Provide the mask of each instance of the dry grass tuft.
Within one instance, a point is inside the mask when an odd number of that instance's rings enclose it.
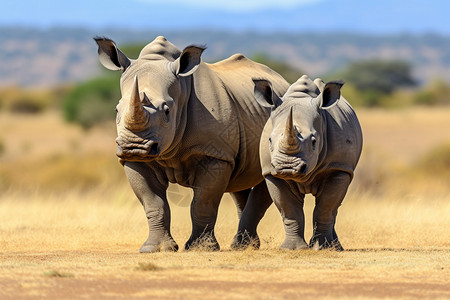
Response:
[[[75,276],[71,273],[63,273],[55,270],[51,270],[51,271],[44,272],[44,276],[49,277],[66,278],[73,277]]]
[[[192,243],[189,248],[189,251],[205,252],[206,251],[215,251],[219,250],[217,247],[217,242],[215,238],[212,235],[208,234],[204,234],[199,238]]]
[[[161,270],[162,268],[153,263],[149,262],[139,262],[137,268],[136,266],[135,270],[140,271],[154,271]]]

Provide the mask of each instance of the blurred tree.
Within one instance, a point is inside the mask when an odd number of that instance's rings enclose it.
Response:
[[[251,59],[256,62],[263,64],[269,67],[277,72],[283,77],[290,83],[294,82],[304,74],[301,70],[295,68],[281,61],[275,60],[270,58],[266,55],[262,53],[258,53],[260,54],[255,54]]]
[[[387,95],[391,94],[395,91],[402,87],[411,87],[416,85],[416,83],[412,76],[412,68],[407,62],[401,61],[366,60],[351,63],[341,72],[337,73],[334,77],[343,79],[355,87],[361,98],[360,103],[366,106],[377,106],[382,104],[383,99]]]
[[[416,83],[412,77],[411,71],[411,67],[407,62],[399,61],[367,60],[369,61],[362,61],[351,63],[345,70],[342,75],[344,79],[354,84],[356,88],[362,91],[369,91],[383,93],[391,93],[399,87],[403,87],[414,86]]]

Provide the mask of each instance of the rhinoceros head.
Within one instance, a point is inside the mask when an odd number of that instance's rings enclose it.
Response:
[[[254,80],[255,86],[255,98],[261,105],[272,108],[270,119],[271,126],[265,128],[271,128],[271,132],[262,136],[268,136],[268,140],[261,140],[261,150],[267,149],[270,153],[271,172],[273,176],[301,182],[316,168],[326,139],[325,133],[326,125],[321,113],[336,104],[340,96],[340,89],[344,82],[339,81],[330,82],[325,85],[320,79],[313,81],[306,76],[303,76],[289,88],[281,100],[272,90],[270,82],[263,80]]]
[[[181,52],[172,44],[162,37],[158,37],[144,48],[137,59],[131,60],[122,53],[113,41],[105,38],[94,38],[98,45],[99,60],[108,70],[122,70],[120,84],[122,97],[116,107],[117,113],[117,156],[124,161],[150,161],[168,152],[177,142],[177,137],[182,135],[186,122],[186,115],[185,108],[191,91],[190,87],[191,79],[189,75],[193,74],[199,66],[204,48],[190,45]]]

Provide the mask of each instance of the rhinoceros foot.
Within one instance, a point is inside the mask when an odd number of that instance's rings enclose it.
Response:
[[[178,251],[178,246],[176,242],[170,237],[157,244],[155,243],[150,242],[147,240],[140,248],[140,253],[150,253],[168,251]]]
[[[286,237],[286,238],[280,247],[280,249],[295,250],[308,248],[308,244],[300,237]]]
[[[339,251],[344,251],[344,249],[338,239],[335,239],[330,242],[325,238],[321,239],[320,237],[318,238],[313,238],[311,239],[309,247],[315,250],[327,249]]]
[[[231,245],[231,248],[235,250],[244,250],[250,247],[254,248],[255,249],[259,249],[260,247],[260,240],[257,234],[256,233],[252,234],[246,231],[242,232],[244,233],[237,233],[234,237],[233,241]]]
[[[186,243],[185,246],[185,250],[191,250],[210,251],[219,251],[220,249],[219,243],[217,241],[215,237],[212,233],[205,233],[196,238],[191,237]]]

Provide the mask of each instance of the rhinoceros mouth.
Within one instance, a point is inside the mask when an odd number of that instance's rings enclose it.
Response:
[[[156,140],[137,139],[129,140],[120,137],[116,139],[117,146],[117,150],[116,155],[121,159],[127,161],[150,161],[156,158],[159,154],[159,146]]]
[[[299,179],[305,176],[308,172],[308,168],[306,162],[302,159],[295,156],[283,155],[281,156],[277,156],[272,159],[271,166],[272,167],[271,174],[276,177],[282,178],[284,179],[295,178]]]

